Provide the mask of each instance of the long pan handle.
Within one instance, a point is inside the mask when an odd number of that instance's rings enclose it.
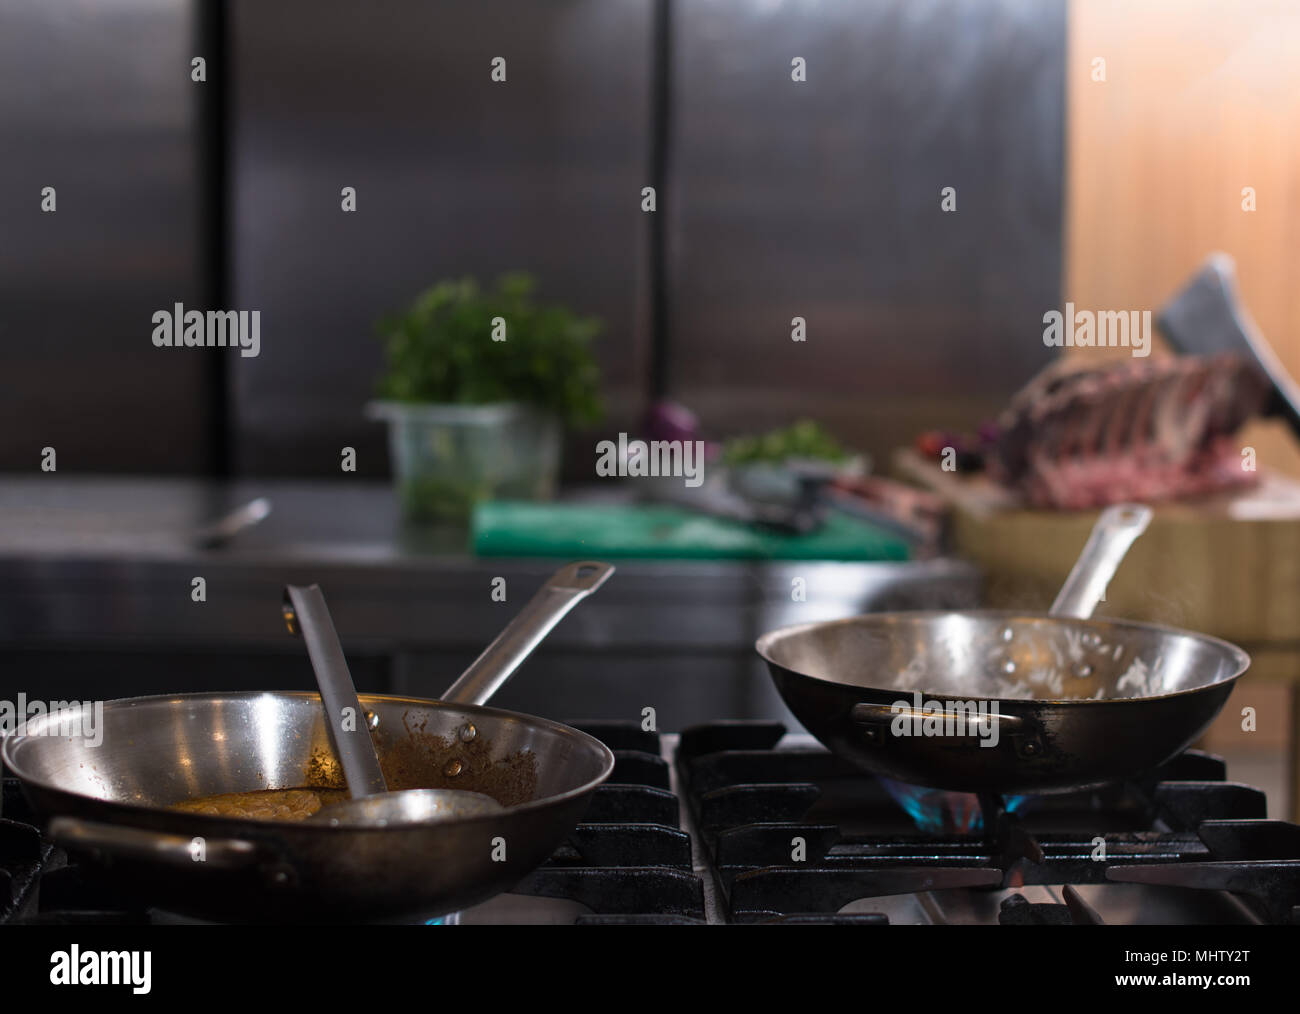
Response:
[[[105,857],[141,860],[192,869],[199,861],[210,867],[232,870],[270,864],[275,859],[264,842],[205,837],[201,838],[101,822],[66,815],[52,818],[47,829],[50,839],[67,849],[97,852]]]
[[[1148,526],[1154,514],[1149,507],[1138,504],[1118,504],[1105,509],[1099,517],[1082,552],[1050,609],[1050,615],[1062,618],[1088,619],[1104,596],[1106,588],[1133,542]]]
[[[597,562],[576,562],[563,567],[551,577],[498,636],[442,696],[444,703],[483,705],[514,673],[518,667],[564,616],[580,601],[598,589],[615,572],[613,565]]]
[[[306,586],[286,585],[284,591],[283,614],[290,633],[301,636],[306,645],[325,709],[329,734],[341,763],[350,795],[354,799],[388,791],[362,706],[359,701],[336,630],[319,585]],[[350,711],[352,718],[351,728],[344,726],[344,714]]]

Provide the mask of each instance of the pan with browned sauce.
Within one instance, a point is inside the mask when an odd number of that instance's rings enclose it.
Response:
[[[613,752],[590,734],[553,721],[485,706],[486,701],[561,617],[613,573],[607,564],[581,562],[566,566],[549,578],[504,632],[439,700],[373,695],[359,696],[389,789],[455,789],[491,797],[501,809],[464,818],[379,825],[328,822],[325,792],[347,791],[318,694],[262,691],[161,695],[103,703],[102,742],[58,733],[57,714],[26,723],[22,732],[0,739],[1,760],[45,820],[50,838],[91,867],[112,868],[113,883],[170,912],[225,921],[420,920],[469,907],[509,889],[553,855],[614,769]],[[220,816],[231,805],[255,819]],[[317,820],[306,812],[320,802]],[[508,853],[489,844],[509,842]]]
[[[442,737],[426,732],[421,723],[403,715],[404,735],[391,738],[376,734],[382,768],[388,784],[398,788],[453,788],[481,792],[504,806],[517,805],[532,799],[537,779],[535,755],[524,750],[494,760],[491,740],[466,725],[457,737]],[[338,760],[330,751],[318,750],[312,755],[303,773],[303,785],[287,788],[272,788],[204,795],[174,803],[169,808],[175,811],[237,819],[304,821],[326,807],[349,799]]]
[[[348,798],[346,791],[303,788],[293,789],[273,789],[211,795],[183,801],[172,806],[173,810],[238,819],[253,819],[299,821],[304,820],[318,812],[324,806],[328,806]]]

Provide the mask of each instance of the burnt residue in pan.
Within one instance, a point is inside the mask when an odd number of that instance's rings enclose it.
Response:
[[[409,712],[403,715],[403,734],[394,734],[381,729],[372,734],[388,790],[427,788],[456,788],[483,793],[505,806],[519,805],[534,799],[538,781],[536,756],[530,751],[520,750],[494,760],[492,739],[482,735],[472,723],[461,724],[449,737],[427,732],[428,715],[422,715],[415,721]],[[341,789],[346,787],[341,766],[331,750],[322,749],[313,752],[304,772],[304,785],[311,788]]]

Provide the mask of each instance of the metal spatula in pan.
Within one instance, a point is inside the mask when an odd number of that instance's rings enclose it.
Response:
[[[323,809],[310,819],[338,826],[349,824],[390,826],[440,819],[484,816],[504,809],[490,796],[466,790],[440,789],[388,790],[336,632],[318,585],[285,587],[284,616],[290,632],[303,636],[326,709],[331,738],[339,755],[352,799]],[[607,563],[583,562],[564,566],[551,577],[496,638],[444,694],[443,701],[482,703],[504,684],[544,638],[577,603],[599,588],[615,569]],[[343,718],[350,713],[354,721],[345,725]]]
[[[382,826],[428,820],[489,814],[503,809],[499,803],[484,794],[464,790],[432,789],[389,791],[333,622],[318,584],[304,587],[288,585],[285,590],[284,615],[289,631],[304,639],[325,708],[330,738],[341,763],[352,801],[325,808],[312,818],[336,824],[360,822]]]

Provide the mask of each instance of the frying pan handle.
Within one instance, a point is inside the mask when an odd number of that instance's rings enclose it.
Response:
[[[483,705],[504,684],[544,638],[577,603],[598,589],[616,569],[608,563],[583,561],[569,564],[554,573],[498,636],[442,696],[444,703]]]
[[[1034,725],[1019,716],[987,710],[983,715],[967,716],[962,731],[968,737],[985,737],[981,727],[991,732],[996,721],[998,737],[980,745],[995,745],[1000,742],[1009,742],[1016,755],[1025,760],[1031,760],[1043,754],[1041,738]],[[850,720],[862,728],[863,734],[873,745],[882,746],[891,736],[887,735],[887,727],[900,718],[909,723],[920,722],[941,717],[908,707],[867,703],[858,703],[850,711]],[[961,735],[955,729],[946,734]]]
[[[860,703],[851,708],[850,717],[855,724],[869,726],[890,723],[901,717],[908,721],[922,721],[936,717],[911,708],[896,708],[891,705]],[[1002,730],[1013,733],[1022,729],[1025,724],[1023,719],[1014,715],[991,712],[971,719],[968,728],[972,726],[978,721],[996,721]],[[972,730],[971,735],[978,734]]]
[[[226,870],[245,869],[264,864],[268,857],[266,849],[256,843],[239,839],[187,837],[180,835],[120,825],[102,823],[69,816],[60,816],[49,821],[48,834],[54,842],[68,848],[101,853],[106,856],[193,867],[201,864]]]
[[[1133,542],[1148,526],[1153,515],[1151,508],[1138,504],[1119,504],[1107,508],[1100,515],[1081,554],[1049,611],[1052,617],[1082,619],[1090,618],[1098,603],[1103,599],[1106,588]]]

